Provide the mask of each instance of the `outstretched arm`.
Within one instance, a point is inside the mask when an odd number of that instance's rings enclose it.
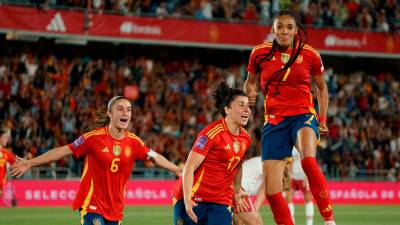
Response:
[[[154,164],[155,164],[159,167],[163,168],[170,171],[174,173],[179,177],[183,176],[182,175],[182,169],[173,163],[166,159],[163,155],[156,153],[157,154],[156,157],[154,157],[150,158]]]
[[[12,170],[11,173],[12,176],[20,177],[21,176],[32,167],[56,161],[68,155],[72,155],[72,152],[68,146],[69,145],[64,145],[66,146],[59,147],[52,149],[45,153],[37,157],[28,160],[21,158],[17,157],[17,161]]]
[[[255,105],[258,92],[258,79],[256,75],[251,73],[248,73],[246,80],[244,84],[244,92],[248,95],[249,99],[249,103],[252,107],[253,106]]]

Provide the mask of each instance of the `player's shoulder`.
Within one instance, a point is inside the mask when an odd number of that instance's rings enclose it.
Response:
[[[241,127],[240,130],[240,135],[247,137],[245,138],[250,138],[250,134],[248,132],[245,128]]]
[[[100,136],[106,135],[107,132],[106,131],[105,127],[99,127],[101,128],[97,128],[91,131],[87,132],[82,135],[82,137],[86,140],[93,138],[98,138]]]
[[[316,57],[320,58],[320,53],[313,47],[311,45],[305,44],[303,48],[303,51],[308,54],[312,56],[316,56]]]
[[[144,143],[142,139],[132,132],[127,132],[127,137],[129,140],[139,142],[143,147],[144,145]]]
[[[272,48],[272,42],[263,42],[263,43],[256,46],[252,49],[252,54],[254,54],[260,52],[266,51]]]
[[[215,121],[212,123],[208,125],[204,128],[203,129],[200,133],[200,135],[205,136],[206,136],[210,139],[212,139],[216,137],[219,134],[225,131],[225,126],[222,119]]]

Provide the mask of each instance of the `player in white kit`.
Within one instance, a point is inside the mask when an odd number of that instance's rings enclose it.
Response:
[[[262,162],[261,157],[255,157],[248,160],[244,161],[242,168],[242,180],[241,185],[245,192],[250,195],[246,198],[247,205],[249,206],[247,211],[243,212],[237,212],[235,208],[233,224],[238,225],[242,222],[247,225],[262,225],[262,220],[259,211],[260,208],[265,199],[263,171],[262,166]],[[250,196],[255,196],[256,194],[256,199],[254,204]]]
[[[293,157],[293,161],[290,166],[291,166],[290,174],[291,178],[290,188],[286,195],[286,200],[289,206],[293,220],[294,221],[295,212],[294,205],[292,201],[293,196],[297,190],[301,190],[303,194],[305,203],[305,212],[307,220],[306,225],[313,225],[314,207],[312,199],[312,195],[310,189],[307,178],[302,168],[301,163],[301,159],[300,154],[296,148],[294,147],[292,151]]]

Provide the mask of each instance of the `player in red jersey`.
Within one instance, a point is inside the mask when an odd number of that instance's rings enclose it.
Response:
[[[73,204],[73,210],[79,209],[81,214],[81,224],[87,224],[116,225],[121,223],[123,215],[125,187],[131,173],[135,160],[145,160],[150,159],[157,165],[179,174],[180,169],[161,155],[155,152],[145,145],[141,139],[131,132],[127,131],[128,126],[131,120],[131,104],[127,99],[122,96],[116,96],[109,101],[107,109],[107,116],[100,127],[84,134],[70,144],[50,150],[44,154],[29,160],[17,159],[17,164],[12,171],[12,175],[19,177],[33,166],[51,162],[72,154],[77,157],[86,157],[79,190]]]
[[[282,195],[282,180],[286,163],[286,158],[292,156],[291,152],[294,144],[299,151],[302,159],[302,166],[308,178],[311,190],[320,212],[326,224],[334,225],[332,206],[326,180],[316,161],[316,150],[319,133],[327,135],[326,115],[328,104],[328,90],[323,76],[324,68],[319,54],[314,48],[305,44],[307,40],[307,35],[305,31],[297,21],[294,12],[283,10],[276,15],[272,28],[273,42],[267,42],[255,47],[250,56],[248,67],[248,76],[245,83],[244,88],[249,97],[250,106],[255,104],[258,86],[260,85],[265,96],[264,104],[265,108],[265,125],[263,129],[262,147],[263,169],[266,188],[266,194],[277,224],[293,225],[289,209]],[[311,82],[312,78],[316,84],[319,107],[319,121],[317,120],[311,92]]]
[[[3,198],[2,196],[3,190],[7,182],[7,164],[11,165],[15,163],[15,155],[6,149],[4,148],[8,145],[7,144],[10,139],[10,131],[6,129],[0,129],[0,202]]]
[[[223,117],[207,126],[198,134],[195,142],[184,166],[182,178],[177,181],[173,189],[174,211],[174,225],[184,224],[187,225],[193,224],[224,225],[232,225],[232,197],[235,192],[239,209],[245,209],[247,206],[242,197],[241,186],[241,168],[243,158],[251,143],[250,137],[243,127],[247,124],[251,112],[248,103],[248,98],[244,92],[240,90],[228,87],[225,82],[221,82],[216,89],[213,96],[215,100],[215,105]]]

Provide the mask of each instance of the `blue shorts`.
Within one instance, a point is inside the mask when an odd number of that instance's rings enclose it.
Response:
[[[262,160],[281,160],[287,157],[292,157],[292,149],[296,142],[297,137],[297,133],[301,128],[305,127],[309,127],[313,129],[316,135],[317,139],[319,139],[319,122],[314,114],[304,114],[300,115],[287,117],[277,125],[267,124],[264,126],[262,136]]]
[[[120,225],[122,224],[121,221],[112,221],[105,219],[102,215],[88,212],[83,215],[82,216],[82,212],[80,209],[81,219],[81,225],[91,225],[95,224],[96,225]]]
[[[178,200],[174,205],[174,225],[232,225],[232,221],[233,211],[232,207],[225,205],[214,203],[197,203],[199,204],[193,208],[193,210],[196,215],[198,219],[198,223],[196,223],[190,219],[186,212],[185,207],[183,200]]]

